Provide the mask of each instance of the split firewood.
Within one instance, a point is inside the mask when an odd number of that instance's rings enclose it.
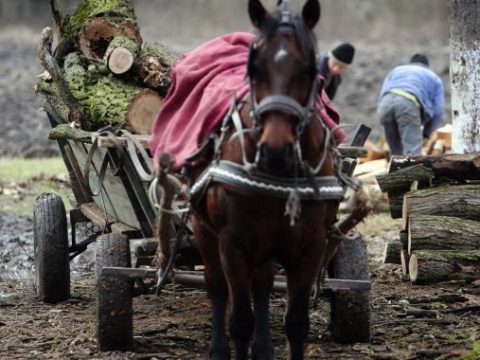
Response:
[[[402,272],[403,277],[405,278],[408,276],[409,266],[409,255],[407,250],[406,249],[402,249],[400,253],[401,266]]]
[[[408,218],[420,215],[428,215],[451,216],[468,219],[476,220],[480,220],[480,185],[444,185],[438,187],[409,192],[404,195],[402,212],[403,224],[403,229],[407,229],[408,225]]]
[[[393,239],[389,241],[385,244],[385,246],[383,256],[383,263],[401,264],[400,254],[402,249],[402,244],[399,239]]]
[[[418,215],[410,218],[408,232],[408,253],[418,250],[459,250],[459,251],[480,249],[480,227],[478,222],[454,217],[423,215]]]
[[[412,283],[430,283],[453,280],[460,280],[471,281],[480,278],[480,250],[463,251],[445,250],[418,250],[411,254],[409,262],[409,269],[410,279]]]

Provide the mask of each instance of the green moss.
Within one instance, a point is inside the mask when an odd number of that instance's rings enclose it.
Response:
[[[128,0],[83,0],[74,13],[70,18],[66,33],[71,34],[74,36],[81,30],[86,22],[90,19],[99,16],[103,16],[110,17],[113,22],[117,18],[130,18],[134,20],[136,19],[133,8]]]

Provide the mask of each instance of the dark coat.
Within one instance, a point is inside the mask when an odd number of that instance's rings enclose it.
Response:
[[[340,75],[331,75],[328,65],[328,60],[329,58],[328,53],[325,52],[320,54],[319,58],[317,60],[319,74],[325,78],[325,85],[324,87],[327,94],[330,99],[333,100],[336,94],[338,87],[341,83],[342,79]]]

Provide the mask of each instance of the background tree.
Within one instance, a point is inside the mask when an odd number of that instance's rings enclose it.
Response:
[[[451,79],[452,116],[453,132],[453,149],[455,153],[475,152],[480,151],[480,102],[478,101],[480,93],[480,50],[479,46],[480,32],[480,0],[447,0],[450,17],[450,31],[451,65],[450,71]]]

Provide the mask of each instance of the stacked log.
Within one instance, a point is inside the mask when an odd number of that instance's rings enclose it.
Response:
[[[51,48],[53,34],[48,28],[44,30],[38,52],[38,56],[47,73],[39,79],[36,85],[36,91],[47,98],[49,104],[63,120],[87,131],[94,131],[107,125],[124,128],[136,134],[148,134],[161,107],[162,101],[170,83],[170,71],[178,56],[160,44],[144,44],[140,32],[133,8],[129,0],[82,0],[72,15],[65,15],[59,10],[56,0],[50,0],[51,7],[59,39],[55,52]]]
[[[399,257],[404,275],[408,275],[411,283],[428,283],[452,280],[472,281],[480,278],[480,180],[480,152],[470,154],[451,154],[438,157],[428,156],[409,158],[395,158],[391,160],[388,174],[377,177],[381,189],[389,194],[391,217],[402,219],[400,256],[386,255],[398,248],[398,244],[388,244],[385,250],[385,262],[397,262]]]

